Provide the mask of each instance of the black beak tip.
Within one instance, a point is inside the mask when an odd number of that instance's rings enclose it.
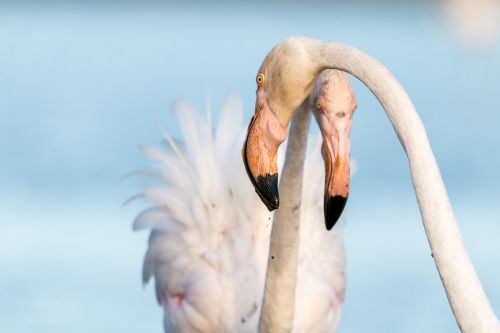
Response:
[[[255,178],[252,173],[249,166],[246,152],[247,148],[248,138],[248,133],[244,145],[242,153],[245,169],[254,187],[256,192],[269,211],[273,211],[279,207],[278,179],[278,174],[265,174],[264,176],[260,175]],[[255,118],[253,117],[251,122],[248,129],[250,129]]]
[[[278,173],[274,174],[267,174],[263,176],[261,175],[257,176],[256,183],[256,191],[259,196],[270,212],[280,207],[279,206],[278,178]]]
[[[345,197],[338,195],[333,196],[333,197],[329,195],[325,195],[324,206],[324,211],[325,223],[327,230],[331,230],[336,223],[340,217],[343,211],[347,201],[347,197]]]

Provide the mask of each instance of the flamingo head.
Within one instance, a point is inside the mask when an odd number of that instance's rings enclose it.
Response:
[[[279,203],[277,163],[276,158],[279,145],[288,137],[288,125],[293,112],[306,98],[311,89],[317,74],[317,69],[304,65],[313,63],[301,45],[300,40],[291,38],[279,44],[269,53],[263,62],[256,76],[257,89],[256,96],[255,112],[248,127],[247,137],[244,144],[242,153],[247,173],[258,195],[270,211],[278,208]]]
[[[353,115],[356,108],[356,102],[353,90],[347,75],[343,71],[329,69],[321,72],[316,82],[309,99],[309,105],[320,128],[323,139],[322,150],[325,167],[324,212],[326,228],[330,230],[339,219],[346,204],[349,192],[350,172],[350,135]]]
[[[273,112],[269,104],[265,86],[265,74],[259,73],[256,80],[258,85],[255,112],[248,127],[247,135],[242,152],[244,162],[247,173],[257,193],[270,212],[271,211],[278,208],[279,204],[278,182],[277,159],[277,152],[279,145],[287,138],[287,127],[280,124],[278,118]]]

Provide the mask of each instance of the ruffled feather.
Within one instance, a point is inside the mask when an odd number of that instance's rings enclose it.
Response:
[[[182,135],[182,144],[164,133],[168,148],[146,147],[141,149],[145,155],[157,164],[161,182],[145,189],[144,195],[153,205],[139,214],[133,224],[134,230],[150,229],[151,233],[143,268],[143,279],[145,283],[154,276],[158,302],[164,307],[164,327],[166,332],[256,332],[264,287],[272,217],[256,194],[244,170],[240,152],[246,130],[242,125],[243,105],[239,96],[232,92],[226,99],[219,114],[216,129],[212,134],[210,120],[200,115],[190,103],[181,99],[174,103],[174,110]],[[344,254],[340,235],[335,231],[327,232],[323,225],[322,201],[323,165],[320,155],[320,142],[317,138],[310,148],[305,167],[305,176],[308,181],[304,183],[301,240],[296,300],[295,332],[334,331],[340,314],[341,300],[337,299],[344,291]],[[283,149],[280,154],[280,162],[283,155]]]

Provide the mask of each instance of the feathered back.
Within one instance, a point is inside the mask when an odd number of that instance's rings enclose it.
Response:
[[[258,198],[245,172],[240,152],[245,132],[242,123],[243,107],[239,96],[233,93],[227,97],[220,113],[215,131],[213,131],[210,116],[204,118],[186,101],[180,100],[175,103],[174,110],[182,135],[182,145],[175,142],[167,133],[163,134],[170,148],[164,149],[152,147],[144,149],[146,156],[156,162],[161,176],[161,184],[145,189],[145,195],[154,205],[140,213],[134,221],[134,230],[151,229],[149,245],[144,261],[143,279],[146,283],[154,275],[158,301],[165,310],[165,331],[196,332],[253,332],[257,330],[267,263],[272,216]],[[305,182],[303,197],[301,244],[299,255],[300,264],[298,273],[296,326],[302,332],[317,327],[321,313],[311,317],[312,309],[320,302],[310,295],[324,296],[325,292],[322,288],[343,290],[343,249],[338,233],[324,231],[322,207],[322,164],[317,141],[313,150],[314,157],[306,161]],[[309,282],[315,284],[322,284],[311,291]],[[332,282],[332,276],[338,282],[339,288]],[[326,278],[317,277],[318,274],[328,274]],[[304,306],[314,306],[305,311]],[[301,286],[301,279],[308,282]]]

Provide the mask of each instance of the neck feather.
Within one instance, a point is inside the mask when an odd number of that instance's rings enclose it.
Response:
[[[460,329],[465,332],[499,332],[500,325],[485,294],[466,250],[443,182],[423,125],[408,95],[400,84],[380,62],[350,46],[308,39],[304,39],[304,44],[317,67],[317,73],[326,68],[340,69],[353,75],[363,82],[372,92],[383,106],[408,157],[412,179],[425,230],[437,268],[450,304]]]
[[[263,304],[259,332],[291,332],[295,307],[295,291],[298,263],[298,254],[300,238],[300,216],[304,162],[307,144],[307,138],[311,115],[307,107],[307,102],[303,102],[295,113],[292,120],[285,161],[279,186],[280,196],[280,206],[274,216],[271,234],[271,240]]]

